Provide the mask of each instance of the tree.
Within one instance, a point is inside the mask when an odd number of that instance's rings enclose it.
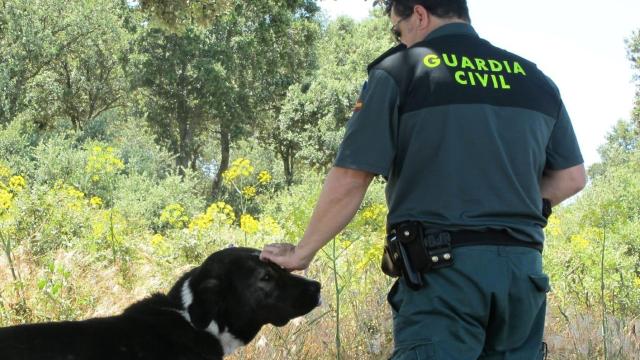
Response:
[[[216,17],[208,29],[196,24],[187,24],[183,31],[171,33],[148,26],[144,28],[137,42],[137,50],[140,54],[134,86],[142,90],[147,99],[145,109],[147,119],[157,131],[158,136],[177,156],[177,166],[195,168],[208,136],[215,134],[220,146],[220,156],[216,174],[212,187],[212,194],[216,193],[220,185],[221,173],[228,168],[231,144],[239,138],[253,133],[259,117],[288,86],[287,76],[296,78],[295,72],[282,72],[284,62],[297,57],[290,55],[305,52],[296,47],[309,45],[301,43],[288,44],[290,30],[299,22],[310,21],[318,10],[314,1],[307,0],[282,2],[274,1],[249,2],[236,0],[230,2],[228,11]]]
[[[126,44],[126,33],[123,22],[126,5],[124,1],[97,0],[68,2],[49,0],[10,0],[2,3],[3,8],[0,17],[0,75],[0,123],[6,123],[25,111],[29,111],[28,117],[42,128],[52,126],[55,120],[61,118],[70,120],[76,129],[81,129],[84,124],[107,110],[120,105],[126,90],[122,65],[124,44]]]
[[[626,40],[628,56],[629,59],[632,63],[632,65],[635,70],[634,79],[637,83],[636,84],[636,95],[634,108],[632,114],[632,119],[635,123],[640,137],[640,30],[636,30],[630,38]]]
[[[367,77],[365,66],[393,44],[387,31],[388,21],[379,10],[375,18],[358,23],[348,18],[340,18],[328,24],[317,47],[317,69],[306,78],[290,86],[278,112],[274,114],[275,120],[262,130],[267,134],[264,138],[282,161],[286,180],[289,185],[294,182],[295,168],[303,163],[323,171],[331,164],[342,136],[346,122],[350,116],[362,83]]]

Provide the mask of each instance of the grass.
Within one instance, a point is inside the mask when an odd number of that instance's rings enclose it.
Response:
[[[21,273],[22,283],[14,282],[6,256],[0,260],[0,326],[28,322],[77,319],[115,314],[133,302],[157,291],[166,292],[180,274],[197,264],[200,259],[189,262],[179,259],[157,259],[151,247],[140,246],[136,255],[124,269],[105,260],[96,261],[96,255],[76,250],[59,250],[48,257],[49,261],[42,262],[23,247],[15,247],[12,258],[16,272]],[[392,350],[391,319],[385,296],[392,283],[372,264],[361,273],[341,276],[343,283],[335,286],[336,275],[318,259],[307,274],[323,283],[323,306],[281,328],[266,326],[251,344],[236,352],[230,359],[345,359],[387,359]],[[578,309],[561,309],[553,296],[550,296],[545,339],[549,346],[549,359],[604,359],[600,309],[594,308],[585,312]],[[640,359],[640,318],[618,318],[610,314],[607,317],[607,358],[612,359]],[[353,256],[348,253],[332,260],[335,267],[344,269]],[[340,314],[339,348],[336,347],[336,314],[338,310]],[[337,308],[335,289],[340,290],[341,308]],[[344,262],[340,268],[337,260]]]

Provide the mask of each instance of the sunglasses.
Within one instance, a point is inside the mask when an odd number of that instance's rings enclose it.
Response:
[[[401,38],[402,34],[398,26],[401,22],[410,18],[412,16],[408,16],[399,20],[394,24],[393,25],[390,30],[396,42],[399,43],[401,42]]]

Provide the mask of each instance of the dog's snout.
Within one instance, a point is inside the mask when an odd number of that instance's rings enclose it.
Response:
[[[321,288],[321,284],[319,282],[315,281],[311,281],[308,287],[308,290],[312,293],[319,293]]]

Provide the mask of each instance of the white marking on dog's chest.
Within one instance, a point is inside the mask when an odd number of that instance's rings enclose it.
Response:
[[[209,325],[206,330],[209,333],[216,337],[219,341],[223,349],[225,355],[228,355],[235,351],[236,349],[245,345],[243,342],[236,338],[230,333],[225,329],[225,331],[221,333],[218,324],[213,320]]]
[[[190,289],[189,284],[190,278],[184,281],[181,293],[182,297],[182,304],[184,310],[178,311],[191,325],[191,319],[188,310],[189,306],[193,303],[193,294]]]
[[[207,332],[213,335],[219,342],[223,350],[225,355],[228,355],[235,351],[236,349],[245,345],[245,343],[239,340],[225,329],[225,331],[221,333],[218,325],[214,319],[205,330]],[[189,306],[193,303],[193,294],[190,288],[189,283],[190,279],[187,279],[183,284],[181,291],[183,310],[177,310],[187,321],[187,322],[193,326],[188,310]]]

